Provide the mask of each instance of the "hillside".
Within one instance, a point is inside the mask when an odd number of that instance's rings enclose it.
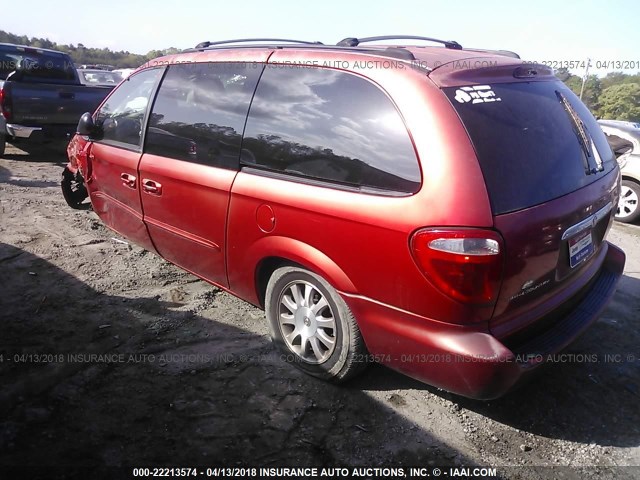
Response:
[[[173,48],[169,48],[162,50],[153,50],[145,54],[138,54],[127,51],[120,51],[114,52],[107,48],[96,48],[86,47],[82,44],[74,45],[62,45],[45,38],[29,37],[25,35],[17,35],[0,30],[0,43],[9,43],[25,45],[41,48],[54,49],[68,53],[76,65],[87,64],[100,64],[111,65],[117,68],[134,68],[139,66],[149,60],[170,53],[176,53],[180,49]]]

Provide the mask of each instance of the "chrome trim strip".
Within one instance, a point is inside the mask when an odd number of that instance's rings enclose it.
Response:
[[[611,211],[613,207],[612,201],[599,210],[585,219],[574,225],[568,228],[563,234],[561,238],[565,240],[586,229],[592,227],[597,223],[608,215]]]

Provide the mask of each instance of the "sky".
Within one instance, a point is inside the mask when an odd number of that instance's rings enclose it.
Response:
[[[605,75],[611,71],[640,72],[640,2],[636,0],[604,0],[592,1],[532,0],[527,2],[483,0],[467,1],[398,0],[394,1],[325,0],[310,2],[287,0],[269,2],[250,0],[235,1],[197,0],[179,2],[166,0],[111,0],[104,2],[84,2],[72,8],[61,8],[61,3],[48,0],[28,0],[29,15],[7,15],[0,19],[0,29],[29,37],[45,37],[58,43],[101,47],[143,54],[155,49],[192,47],[201,41],[259,37],[289,38],[334,43],[345,37],[359,37],[396,34],[420,35],[455,40],[467,47],[513,50],[526,60],[549,62],[555,67],[567,65],[573,73],[583,74],[587,58],[591,58],[590,73]]]

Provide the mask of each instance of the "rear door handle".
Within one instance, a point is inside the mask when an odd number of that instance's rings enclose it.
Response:
[[[136,188],[136,176],[126,173],[121,173],[120,177],[124,186],[134,189]]]
[[[148,193],[150,194],[157,195],[161,195],[162,193],[162,185],[159,183],[155,181],[148,179],[143,179],[142,182],[143,190]]]

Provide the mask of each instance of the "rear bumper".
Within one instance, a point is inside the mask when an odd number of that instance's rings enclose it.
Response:
[[[70,137],[75,133],[76,125],[54,125],[32,126],[27,126],[18,124],[6,123],[4,130],[5,134],[16,139],[23,139],[32,142],[38,142],[42,143],[52,141],[68,141]]]
[[[479,399],[494,399],[506,393],[514,384],[546,362],[549,356],[559,352],[571,343],[595,321],[611,299],[624,268],[625,254],[619,248],[607,243],[608,250],[601,267],[572,311],[550,328],[521,344],[509,348],[490,333],[487,325],[461,326],[437,322],[360,297],[342,294],[357,319],[366,344],[371,354],[382,363],[407,375],[429,384],[467,397]]]
[[[33,133],[42,131],[42,127],[31,127],[14,124],[7,124],[6,129],[9,135],[16,138],[30,138]]]

